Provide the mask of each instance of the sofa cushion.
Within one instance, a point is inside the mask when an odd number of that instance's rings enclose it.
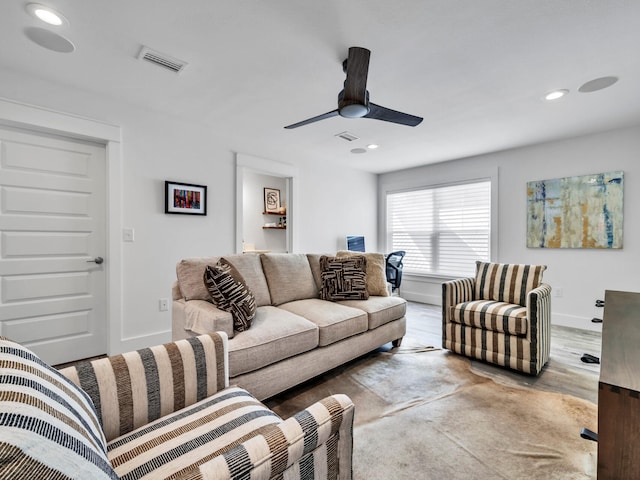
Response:
[[[255,315],[256,309],[255,297],[245,283],[243,278],[233,265],[229,264],[223,257],[215,266],[206,266],[203,279],[212,298],[217,307],[222,310],[230,312],[233,318],[234,331],[243,331],[249,328]]]
[[[271,305],[271,299],[269,289],[259,256],[255,254],[241,254],[239,255],[228,255],[224,257],[229,263],[233,265],[242,276],[246,284],[253,293],[258,307],[267,305]]]
[[[528,329],[527,312],[526,308],[520,305],[502,302],[477,300],[461,303],[451,307],[450,317],[453,322],[482,329],[514,335],[525,335]]]
[[[366,260],[365,256],[339,258],[335,257],[322,256],[320,260],[322,287],[320,294],[320,299],[333,301],[351,299],[368,299],[368,294],[366,284]]]
[[[395,296],[381,297],[377,296],[373,296],[365,300],[355,300],[339,301],[340,304],[363,310],[367,313],[369,318],[367,327],[371,330],[390,322],[404,317],[406,310],[406,302],[403,298]]]
[[[203,281],[204,270],[207,265],[215,265],[218,261],[220,257],[195,257],[181,260],[176,266],[176,272],[180,291],[186,300],[199,300],[210,301],[210,295]]]
[[[276,253],[274,254],[266,254],[260,255],[264,273],[268,283],[271,296],[272,305],[277,306],[287,302],[303,299],[314,298],[318,298],[318,291],[306,254]]]
[[[336,255],[338,257],[348,257],[356,255],[363,255],[366,259],[366,282],[368,294],[376,296],[388,296],[389,294],[387,287],[386,270],[385,256],[381,253],[360,253],[349,251],[338,251]]]
[[[125,435],[111,441],[108,445],[108,455],[117,474],[122,478],[174,478],[197,478],[189,476],[200,465],[230,450],[240,443],[269,430],[272,425],[283,423],[281,418],[258,401],[246,391],[232,386],[190,406],[141,427]]]
[[[110,465],[106,451],[106,441],[93,405],[87,394],[56,370],[49,366],[28,349],[0,336],[0,478],[25,479],[48,478],[86,478],[97,479],[118,478]]]
[[[317,347],[319,335],[317,326],[309,320],[277,307],[270,306],[258,307],[251,329],[236,334],[233,341],[229,343],[229,373],[230,377],[253,371],[276,362],[313,349]]]
[[[317,299],[307,299],[287,303],[280,306],[280,308],[296,314],[309,320],[318,326],[319,330],[319,346],[325,346],[357,334],[367,331],[368,327],[368,318],[367,313],[361,310],[336,303]]]
[[[476,266],[475,291],[475,300],[493,300],[525,306],[528,293],[540,285],[546,265],[502,264],[477,261]]]

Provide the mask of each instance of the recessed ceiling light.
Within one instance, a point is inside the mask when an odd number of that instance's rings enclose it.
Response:
[[[569,93],[569,90],[563,89],[559,89],[550,92],[545,95],[543,99],[550,101],[559,99],[563,97]]]
[[[366,146],[368,147],[366,148],[371,149],[376,149],[380,146],[377,144],[370,144]]]
[[[60,13],[54,9],[40,4],[34,3],[28,3],[26,7],[27,12],[36,18],[50,25],[57,26],[68,26],[69,24],[68,20]]]

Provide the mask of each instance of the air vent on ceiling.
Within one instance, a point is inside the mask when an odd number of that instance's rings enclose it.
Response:
[[[335,135],[335,136],[343,139],[350,142],[358,139],[360,138],[356,136],[349,132],[345,131]]]
[[[183,61],[143,46],[138,57],[138,58],[152,63],[176,73],[180,73],[188,66],[187,62]]]

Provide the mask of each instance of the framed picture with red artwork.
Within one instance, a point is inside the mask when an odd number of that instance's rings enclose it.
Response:
[[[207,197],[207,186],[180,183],[168,181],[165,181],[165,213],[172,214],[206,215]]]

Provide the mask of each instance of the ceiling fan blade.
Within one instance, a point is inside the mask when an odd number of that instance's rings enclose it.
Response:
[[[370,55],[370,50],[360,47],[350,47],[348,57],[346,61],[346,78],[344,84],[344,96],[342,101],[346,104],[356,103],[362,105],[366,105],[366,89]]]
[[[333,117],[338,115],[338,110],[334,110],[308,119],[290,125],[283,127],[286,129],[292,129],[322,120]]]
[[[370,118],[389,122],[414,127],[418,125],[422,122],[423,118],[397,111],[371,103],[369,103],[370,110],[368,114],[363,117],[366,118]]]

